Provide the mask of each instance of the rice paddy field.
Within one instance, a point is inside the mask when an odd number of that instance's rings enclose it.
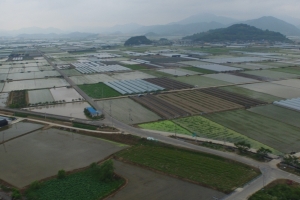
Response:
[[[68,76],[74,76],[83,75],[81,73],[74,69],[68,69],[64,70],[61,70],[62,72]]]
[[[292,87],[295,88],[299,88],[300,90],[300,79],[287,79],[289,80],[274,81],[272,83],[281,85],[286,86]]]
[[[7,102],[9,95],[9,93],[0,93],[0,106],[2,107],[6,107]]]
[[[104,108],[105,111],[109,113],[111,112],[112,117],[127,124],[136,124],[154,121],[161,119],[158,115],[149,110],[132,100],[128,98],[119,98],[121,99],[117,99],[98,101],[97,104],[101,107],[99,108]]]
[[[30,104],[35,104],[40,103],[51,102],[55,101],[49,89],[45,89],[41,90],[32,90],[28,91],[28,99]]]
[[[267,94],[281,98],[295,98],[300,97],[300,89],[292,87],[284,86],[285,85],[274,84],[269,82],[266,82],[262,83],[258,83],[243,85],[239,86],[241,87],[255,91]]]
[[[97,84],[92,84],[78,85],[78,87],[82,90],[89,96],[96,99],[105,98],[116,97],[121,96],[121,94],[115,90],[103,83],[95,83]]]
[[[224,74],[220,73],[218,74],[213,74],[205,75],[203,76],[207,77],[223,81],[228,82],[235,84],[251,83],[258,82],[258,81],[253,79],[237,76],[229,74]]]
[[[50,89],[50,91],[55,101],[59,101],[72,102],[76,100],[82,100],[82,96],[73,88],[61,87],[59,88],[54,88]]]
[[[158,70],[158,71],[169,74],[176,76],[181,76],[194,75],[201,74],[194,71],[190,71],[182,68],[175,68],[173,69],[164,69]]]
[[[258,114],[284,123],[289,124],[293,126],[298,127],[300,128],[300,112],[299,112],[285,108],[279,106],[273,105],[267,105],[263,106],[255,107],[247,110]]]
[[[195,75],[196,76],[182,77],[172,77],[172,79],[185,83],[196,86],[199,88],[203,88],[210,87],[220,86],[231,85],[232,83],[219,80],[203,76]]]
[[[272,69],[272,71],[275,71],[280,72],[293,74],[300,75],[300,67],[284,67],[286,68],[282,68]]]
[[[137,71],[133,71],[135,72],[118,73],[115,74],[111,76],[113,79],[122,80],[127,80],[140,79],[155,78],[154,76],[141,72]]]
[[[22,188],[28,185],[34,181],[57,175],[58,170],[62,169],[69,171],[89,166],[92,162],[98,162],[104,159],[108,156],[121,150],[128,146],[97,138],[80,135],[56,129],[43,130],[45,131],[40,130],[4,143],[6,148],[0,148],[1,165],[0,166],[0,179],[5,181],[18,188]]]
[[[6,82],[4,88],[3,87],[3,92],[9,92],[15,90],[23,90],[40,89],[45,88],[60,87],[69,86],[69,85],[65,79],[57,78],[50,78],[48,79],[42,79],[30,80],[16,81],[10,82]]]
[[[78,85],[89,84],[93,84],[97,83],[102,82],[116,81],[116,79],[112,77],[105,74],[95,74],[91,75],[75,76],[71,76],[70,78],[74,83]]]
[[[153,122],[151,123],[139,124],[139,128],[140,127],[144,129],[159,131],[172,133],[176,134],[175,133],[187,135],[192,135],[192,132],[191,132],[184,128],[178,125],[172,121],[168,120],[166,120],[164,121]]]
[[[300,151],[299,140],[300,142],[300,130],[298,127],[292,126],[264,116],[251,112],[244,110],[238,110],[234,111],[229,111],[220,113],[216,113],[208,115],[204,117],[228,128],[244,135],[250,138],[266,145],[283,153],[288,153],[294,151]]]
[[[226,87],[220,87],[219,89],[226,91],[231,92],[242,95],[248,97],[263,101],[270,103],[274,102],[275,101],[282,100],[282,98],[278,97],[263,93],[252,90],[237,86],[228,86]]]
[[[117,153],[117,157],[143,166],[149,167],[162,172],[191,180],[199,183],[206,187],[213,188],[225,193],[229,193],[238,187],[241,186],[259,175],[259,172],[248,166],[244,165],[216,156],[203,153],[190,151],[177,148],[160,145],[149,145],[137,145],[127,150]]]
[[[231,64],[231,66],[241,68],[252,70],[261,69],[271,69],[277,67],[275,66],[267,65],[263,63],[243,63],[241,64]]]

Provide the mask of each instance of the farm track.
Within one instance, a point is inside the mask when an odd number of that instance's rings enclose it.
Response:
[[[207,89],[201,89],[200,91],[210,95],[224,99],[231,102],[236,103],[243,106],[247,108],[263,104],[267,104],[267,102],[262,101],[247,97],[237,94],[230,92],[224,91],[220,89],[216,88],[209,88]]]
[[[143,79],[146,81],[162,87],[167,89],[168,90],[176,90],[192,88],[195,87],[189,84],[184,83],[170,79],[166,78],[151,78],[149,79]]]
[[[273,79],[268,78],[260,76],[252,75],[239,72],[234,72],[230,73],[230,74],[242,77],[249,78],[256,80],[263,81],[272,81]]]
[[[195,90],[193,91],[187,91],[174,93],[170,94],[166,94],[158,95],[158,99],[159,98],[174,105],[179,107],[192,114],[211,113],[216,112],[236,109],[243,108],[243,106],[211,95],[198,91],[200,90]]]
[[[139,97],[130,97],[130,98],[148,108],[156,113],[162,117],[168,119],[176,118],[181,116],[185,116],[189,115],[189,113],[179,108],[152,95],[147,95],[149,96]]]

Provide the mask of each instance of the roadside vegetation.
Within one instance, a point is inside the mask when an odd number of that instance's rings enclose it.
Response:
[[[73,127],[85,129],[92,130],[97,130],[97,127],[95,126],[83,124],[79,123],[73,122]]]
[[[229,160],[216,156],[208,154],[186,150],[170,146],[153,141],[154,142],[148,142],[134,146],[129,149],[122,151],[116,154],[116,157],[121,160],[125,160],[130,162],[168,174],[195,182],[201,185],[215,189],[228,194],[238,187],[243,185],[259,175],[259,171],[254,168]]]

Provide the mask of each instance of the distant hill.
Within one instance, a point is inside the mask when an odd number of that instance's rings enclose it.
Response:
[[[238,22],[238,20],[226,17],[221,16],[217,16],[213,14],[205,13],[204,14],[200,14],[194,15],[184,19],[177,22],[171,23],[172,24],[183,24],[200,23],[206,23],[215,22],[226,25],[228,24],[232,24]]]
[[[276,18],[271,16],[267,16],[256,19],[250,20],[241,23],[247,24],[251,26],[254,26],[260,29],[264,30],[268,30],[278,32],[287,36],[300,36],[300,30],[295,26],[282,20]]]
[[[147,45],[152,44],[152,41],[150,40],[145,36],[134,36],[136,37],[132,37],[127,40],[124,45],[125,46],[141,45]]]
[[[224,25],[216,22],[212,22],[208,23],[204,22],[206,23],[195,23],[183,25],[181,24],[174,24],[162,25],[148,26],[142,27],[136,30],[135,32],[144,34],[145,33],[151,32],[155,33],[159,35],[187,35],[194,34],[194,33],[207,31],[211,29],[221,28],[225,26]]]
[[[261,41],[263,40],[273,42],[277,41],[284,42],[292,42],[280,33],[266,30],[266,31],[259,29],[255,27],[244,24],[236,24],[226,28],[211,30],[207,32],[206,32],[195,34],[191,36],[185,37],[182,39],[189,39],[194,41],[213,42],[230,42],[241,41],[245,42],[252,41]]]

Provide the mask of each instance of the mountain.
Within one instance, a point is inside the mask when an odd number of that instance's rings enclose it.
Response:
[[[152,32],[159,35],[187,35],[194,34],[194,33],[207,31],[213,29],[220,28],[224,27],[224,25],[216,22],[212,22],[208,23],[204,22],[205,23],[195,23],[183,25],[181,24],[173,24],[163,25],[145,26],[140,28],[134,31],[140,34],[144,34],[147,33]]]
[[[145,36],[134,36],[136,37],[132,37],[127,40],[124,45],[125,46],[141,45],[147,45],[152,44],[152,41],[150,40]]]
[[[202,23],[206,22],[207,23],[211,22],[215,22],[226,25],[228,24],[232,24],[238,22],[238,20],[226,17],[221,16],[217,16],[212,14],[204,13],[206,14],[202,14],[194,15],[180,21],[172,23],[170,24],[187,24],[198,23]]]
[[[219,29],[211,30],[207,32],[195,34],[194,35],[183,38],[184,39],[189,39],[194,41],[209,42],[247,42],[256,41],[283,42],[291,42],[290,40],[285,37],[282,33],[265,30],[263,30],[256,28],[256,27],[244,24],[236,24],[227,28],[223,28]]]
[[[266,17],[257,18],[259,19],[249,20],[241,23],[247,24],[251,26],[254,26],[260,29],[267,30],[267,29],[271,31],[279,32],[287,36],[299,36],[300,34],[300,30],[295,26],[284,21],[271,16],[264,16]]]

